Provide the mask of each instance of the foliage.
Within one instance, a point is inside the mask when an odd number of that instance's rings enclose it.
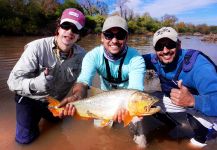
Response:
[[[62,11],[67,8],[71,7],[76,8],[83,12],[86,16],[86,21],[85,28],[81,31],[82,35],[86,35],[88,33],[100,33],[105,19],[108,14],[108,5],[104,1],[98,0],[66,0],[62,1],[58,0],[0,0],[0,35],[10,35],[14,34],[19,35],[49,35],[54,33],[56,26],[56,22],[61,15]],[[192,34],[196,32],[204,34],[217,33],[217,26],[208,26],[204,24],[199,25],[187,24],[183,22],[178,22],[178,18],[173,15],[166,14],[162,17],[160,21],[151,17],[149,13],[145,13],[140,16],[134,14],[134,11],[127,7],[126,2],[127,4],[128,0],[118,0],[116,3],[117,11],[112,14],[123,16],[127,20],[130,33],[144,34],[154,32],[158,29],[163,26],[171,26],[178,30],[178,32],[188,34]]]

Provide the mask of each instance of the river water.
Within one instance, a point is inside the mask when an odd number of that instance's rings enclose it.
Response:
[[[43,150],[47,149],[54,150],[58,149],[67,150],[119,150],[123,149],[128,150],[134,150],[138,149],[129,134],[127,128],[118,127],[113,129],[97,129],[93,127],[92,121],[82,120],[76,120],[70,117],[57,124],[53,124],[42,120],[40,123],[41,134],[37,140],[31,144],[27,145],[21,145],[16,143],[14,139],[15,131],[15,104],[13,99],[14,95],[13,93],[9,91],[6,83],[8,75],[23,51],[23,46],[28,42],[41,37],[0,37],[0,94],[1,100],[0,107],[0,150],[8,149],[9,150],[34,150],[38,149]],[[195,148],[189,147],[187,138],[175,139],[161,131],[156,130],[151,133],[151,137],[148,144],[147,150],[182,150],[187,149],[191,150]],[[200,50],[209,55],[214,62],[217,63],[217,44],[204,42],[200,40],[200,37],[187,36],[182,36],[181,39],[183,48],[191,48]],[[153,52],[151,43],[151,39],[140,35],[132,35],[129,39],[129,45],[138,49],[141,54]],[[79,44],[87,50],[90,50],[100,43],[100,37],[95,35],[89,35],[78,42]],[[159,84],[157,79],[146,80],[146,90],[159,90]],[[217,141],[213,140],[205,149],[213,150],[217,148]],[[157,122],[149,121],[150,126],[155,126]],[[97,86],[98,84],[97,78],[94,84]]]

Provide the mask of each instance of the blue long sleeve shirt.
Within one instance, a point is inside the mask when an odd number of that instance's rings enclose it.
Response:
[[[183,80],[183,85],[197,90],[199,94],[195,95],[193,95],[195,99],[195,103],[194,108],[209,116],[217,116],[217,73],[215,68],[212,63],[203,56],[203,55],[199,54],[191,70],[187,72],[185,72],[182,70],[178,78],[178,80]],[[168,79],[173,79],[178,69],[178,67],[182,62],[187,51],[188,50],[181,49],[179,53],[178,52],[179,56],[177,63],[174,68],[171,69],[171,66],[163,65],[158,60],[157,63],[152,63],[151,59],[153,58],[155,54],[148,54],[142,56],[145,60],[146,65],[147,69],[156,69],[154,70],[158,72],[160,71],[162,76],[166,77]]]

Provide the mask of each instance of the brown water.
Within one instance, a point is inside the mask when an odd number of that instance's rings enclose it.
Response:
[[[130,136],[127,128],[118,127],[113,129],[97,129],[93,127],[92,121],[80,120],[75,120],[72,118],[67,118],[57,124],[52,124],[43,120],[40,123],[41,135],[36,141],[29,145],[21,145],[16,143],[14,139],[15,131],[15,104],[13,98],[14,94],[8,90],[6,82],[10,71],[20,56],[23,51],[23,46],[28,42],[40,37],[0,37],[0,94],[1,98],[0,109],[0,150],[30,150],[28,149],[34,150],[38,149],[43,150],[47,149],[56,150],[56,149],[69,150],[119,150],[123,149],[128,150],[134,150],[138,149]],[[176,139],[172,138],[160,130],[154,130],[150,135],[147,150],[182,150],[186,149],[193,150],[188,145],[188,139]],[[201,42],[198,37],[181,37],[183,48],[192,48],[201,50],[210,56],[217,64],[217,44]],[[150,39],[141,36],[131,36],[129,39],[129,45],[137,48],[141,54],[152,52],[152,47],[150,43]],[[99,37],[91,35],[79,41],[79,44],[87,50],[91,49],[100,43]],[[159,90],[158,80],[146,80],[146,90]],[[213,140],[205,149],[213,150],[217,148],[217,141]],[[150,120],[148,123],[149,126],[158,126],[156,121]],[[181,134],[179,130],[175,133]],[[95,81],[95,85],[98,85],[97,81]]]

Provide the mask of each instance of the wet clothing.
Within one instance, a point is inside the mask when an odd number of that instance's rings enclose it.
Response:
[[[135,49],[131,47],[128,47],[124,60],[122,56],[119,60],[113,61],[105,57],[104,53],[104,47],[101,45],[88,52],[84,58],[82,64],[82,68],[81,73],[78,78],[76,82],[81,82],[86,84],[90,86],[92,85],[92,81],[97,71],[98,75],[99,73],[101,84],[101,89],[104,90],[110,90],[114,88],[114,87],[119,88],[135,89],[140,90],[144,90],[144,82],[145,64],[143,59]],[[121,80],[117,80],[112,83],[108,78],[108,69],[106,69],[106,66],[108,66],[110,71],[110,75],[114,78],[119,79],[121,75]],[[108,62],[108,65],[106,65],[106,58]],[[121,61],[123,61],[123,63],[121,66]],[[120,72],[121,69],[121,74]]]
[[[182,65],[183,60],[185,55],[188,51],[183,49],[179,51],[178,52],[178,57],[176,61],[168,65],[164,65],[162,64],[158,61],[155,62],[157,63],[152,63],[151,59],[157,56],[154,55],[156,54],[150,54],[142,56],[145,60],[147,69],[153,69],[157,72],[160,77],[161,81],[159,81],[163,84],[167,84],[167,85],[161,85],[163,91],[164,89],[165,91],[164,87],[169,85],[170,83],[171,85],[172,83],[175,88],[177,85],[173,84],[174,83],[178,81],[179,80],[183,80],[183,85],[187,87],[188,88],[192,89],[195,100],[195,104],[194,108],[209,116],[217,116],[217,103],[216,99],[217,95],[217,74],[215,68],[212,63],[208,60],[202,55],[200,54],[198,55],[194,64],[191,70],[187,71],[185,71],[181,70],[178,77],[174,78],[176,73],[177,73],[179,66]],[[166,83],[163,79],[170,80],[170,81],[169,84]],[[165,92],[165,93],[168,97],[168,93]]]
[[[81,68],[81,63],[83,58],[85,54],[85,50],[78,45],[74,44],[69,54],[67,55],[61,52],[60,51],[55,41],[55,37],[47,37],[49,38],[44,38],[33,41],[27,44],[24,51],[22,55],[14,67],[10,74],[7,82],[10,90],[16,93],[15,99],[16,103],[16,116],[17,120],[16,127],[16,140],[20,143],[24,144],[29,143],[35,139],[39,134],[38,124],[41,118],[42,117],[49,120],[56,120],[51,114],[47,108],[45,97],[49,95],[57,99],[62,100],[68,93],[72,86],[75,82],[80,72]],[[49,68],[49,76],[45,76],[44,72],[45,68]],[[49,83],[49,88],[44,88],[45,81]],[[32,81],[34,81],[34,85],[32,85]]]
[[[22,144],[27,144],[31,142],[36,138],[39,136],[39,127],[38,125],[41,118],[43,118],[47,120],[52,122],[56,122],[60,121],[60,118],[58,117],[54,117],[51,112],[47,109],[48,103],[45,101],[37,101],[33,99],[31,99],[27,97],[23,97],[19,95],[16,94],[15,96],[16,108],[16,121],[17,119],[16,126],[16,138],[15,136],[16,141]]]

